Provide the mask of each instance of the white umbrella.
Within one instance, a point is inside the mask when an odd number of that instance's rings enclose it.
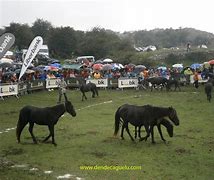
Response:
[[[13,62],[13,60],[8,58],[1,58],[0,60],[0,64],[3,63],[8,63],[12,64]]]
[[[175,64],[171,66],[174,68],[183,68],[183,64]]]
[[[144,69],[145,69],[147,68],[143,65],[136,65],[135,68]]]
[[[112,63],[114,61],[112,59],[106,58],[108,59],[104,59],[103,62],[106,63]]]
[[[167,70],[167,67],[163,66],[161,66],[157,68],[158,70],[162,69],[163,70]]]

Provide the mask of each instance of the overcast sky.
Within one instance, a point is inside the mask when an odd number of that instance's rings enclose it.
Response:
[[[176,29],[180,27],[183,28],[187,27],[209,32],[214,33],[214,26],[213,21],[214,13],[214,5],[213,0],[138,0],[0,0],[0,28],[7,26],[12,22],[23,23],[27,23],[31,26],[34,21],[38,18],[50,21],[54,27],[63,26],[68,26],[72,27],[76,30],[80,30],[87,31],[96,26],[103,28],[121,32],[136,30],[150,30],[156,28],[171,28]]]

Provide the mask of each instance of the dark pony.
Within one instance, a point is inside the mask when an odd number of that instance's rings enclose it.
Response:
[[[134,141],[134,139],[129,132],[128,123],[132,124],[134,126],[144,126],[146,130],[147,135],[139,140],[147,140],[151,133],[153,137],[153,130],[154,126],[158,124],[160,120],[166,117],[168,117],[175,125],[179,125],[179,121],[176,110],[174,108],[170,107],[159,107],[148,105],[140,106],[125,104],[118,108],[115,114],[115,128],[114,135],[116,136],[119,130],[120,126],[120,123],[122,120],[123,124],[122,122],[121,138],[124,139],[123,134],[125,128],[132,141]],[[153,144],[154,143],[154,139],[152,139]]]
[[[207,98],[208,101],[211,102],[212,94],[212,90],[213,86],[211,82],[207,82],[205,85],[205,91]]]
[[[35,123],[39,125],[44,125],[48,126],[50,134],[43,140],[43,142],[47,141],[51,136],[52,138],[52,144],[56,145],[54,138],[54,127],[57,123],[60,117],[66,112],[67,112],[73,116],[76,116],[76,113],[74,108],[71,102],[70,101],[66,101],[65,104],[59,104],[55,106],[42,108],[31,106],[27,106],[23,107],[20,111],[19,118],[17,125],[16,134],[18,143],[20,143],[20,138],[22,131],[28,122],[29,124],[29,131],[32,137],[34,143],[37,143],[37,141],[33,133],[34,122]]]
[[[147,82],[151,83],[151,90],[152,92],[153,88],[157,88],[160,87],[161,89],[162,90],[164,86],[166,86],[168,80],[166,79],[168,78],[162,77],[151,77],[144,80],[148,81]]]
[[[181,91],[180,84],[179,80],[175,79],[169,79],[166,84],[166,87],[167,91],[171,90],[171,86],[174,85],[174,90],[175,92],[178,87],[179,91]]]
[[[86,94],[85,96],[85,92],[87,92],[91,91],[92,93],[92,98],[94,98],[96,94],[98,97],[98,90],[96,86],[97,85],[91,82],[87,83],[89,84],[81,84],[80,86],[80,90],[82,93],[82,101],[85,99],[83,98],[87,99]]]
[[[205,91],[207,98],[208,101],[211,102],[212,96],[212,91],[214,84],[214,79],[213,78],[209,78],[209,79],[205,84],[204,89],[205,87]]]
[[[169,136],[172,137],[173,137],[173,126],[167,119],[163,118],[164,119],[159,120],[158,124],[156,125],[158,129],[158,131],[162,140],[165,142],[166,142],[166,141],[163,136],[161,128],[161,125],[165,126],[167,130]],[[137,132],[138,132],[138,136],[141,140],[142,139],[141,136],[141,128],[142,126],[137,127],[136,125],[135,128],[135,140],[137,137]],[[154,143],[154,137],[152,137],[153,141]],[[138,127],[138,130],[137,129]]]

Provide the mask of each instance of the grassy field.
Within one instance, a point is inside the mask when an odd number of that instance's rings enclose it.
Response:
[[[49,106],[53,106],[57,100],[57,91],[48,92],[44,91],[26,95],[19,98],[10,97],[0,102],[0,179],[7,179],[11,180],[18,179],[56,179],[63,175],[70,174],[70,179],[97,179],[101,180],[108,179],[114,180],[123,179],[185,179],[214,179],[214,138],[213,126],[214,102],[207,102],[202,85],[197,91],[191,87],[183,87],[181,92],[171,92],[124,90],[125,91],[113,90],[99,90],[100,96],[92,99],[88,93],[88,100],[82,103],[80,91],[74,90],[69,90],[67,94],[75,107],[78,115],[74,118],[66,113],[59,121],[55,128],[55,138],[58,145],[57,148],[50,143],[41,143],[41,140],[49,133],[47,127],[35,125],[34,129],[34,133],[40,143],[36,145],[32,143],[32,140],[27,127],[24,130],[21,137],[21,144],[17,144],[15,134],[15,129],[7,129],[16,127],[19,111],[24,105],[29,104],[42,107]],[[151,138],[146,142],[132,142],[126,132],[124,132],[125,140],[113,137],[114,127],[114,114],[118,107],[125,103],[140,105],[148,104],[167,107],[172,106],[176,109],[180,120],[180,126],[174,126],[174,137],[170,138],[167,134],[166,129],[162,127],[164,138],[168,140],[165,145],[161,140],[155,127],[155,136],[156,144],[151,144]],[[98,167],[109,168],[125,168],[132,166],[136,166],[141,168],[134,170],[105,170],[98,169]],[[83,170],[81,166],[89,166],[94,170]],[[130,126],[132,135],[134,128]],[[49,174],[44,171],[52,171]]]

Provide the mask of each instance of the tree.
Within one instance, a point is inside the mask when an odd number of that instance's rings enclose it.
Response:
[[[43,38],[44,42],[44,44],[47,44],[49,36],[49,32],[53,27],[51,23],[46,20],[41,19],[37,19],[33,24],[32,28],[31,28],[34,35],[35,36],[41,36]]]
[[[28,24],[11,23],[10,22],[10,26],[6,27],[5,30],[7,32],[12,33],[15,37],[15,44],[14,44],[18,49],[19,50],[26,48],[28,48],[28,47],[33,39],[34,37],[33,33],[32,33],[31,29],[28,25]]]
[[[71,57],[74,52],[75,51],[77,42],[75,32],[72,27],[62,27],[58,28],[53,28],[50,32],[50,36],[48,42],[49,48],[52,56],[60,57],[63,58],[67,58]]]
[[[97,27],[96,27],[91,30],[92,31],[86,32],[82,42],[79,45],[78,51],[78,55],[92,55],[96,57],[96,59],[98,59],[106,57],[113,56],[115,51],[120,50],[126,50],[130,48],[131,50],[131,46],[130,43],[126,40],[121,40],[117,34],[112,31],[107,30]]]

